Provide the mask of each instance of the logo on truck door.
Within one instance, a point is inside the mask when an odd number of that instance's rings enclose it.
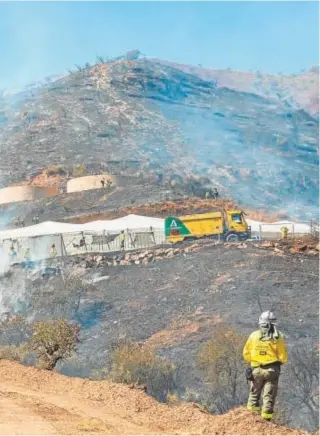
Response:
[[[176,221],[174,220],[172,220],[170,227],[170,228],[174,228],[178,227]]]

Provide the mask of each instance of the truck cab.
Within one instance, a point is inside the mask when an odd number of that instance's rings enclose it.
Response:
[[[248,225],[246,221],[244,212],[241,210],[226,210],[225,213],[225,235],[224,237],[226,241],[232,241],[243,240],[247,239],[251,237],[251,229]]]

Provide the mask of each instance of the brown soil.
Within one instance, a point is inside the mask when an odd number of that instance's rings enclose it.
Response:
[[[115,219],[129,214],[133,214],[157,217],[163,217],[171,215],[178,216],[189,214],[211,212],[221,208],[228,210],[229,209],[242,209],[231,199],[206,200],[199,198],[193,197],[193,198],[181,200],[142,204],[140,205],[122,208],[94,214],[82,214],[76,217],[72,217],[68,221],[80,224],[93,221]],[[281,219],[287,219],[285,212],[280,211],[276,214],[269,214],[264,211],[244,209],[248,218],[259,221],[268,222],[274,222]]]
[[[247,434],[280,435],[307,434],[307,433],[264,422],[259,416],[255,416],[241,408],[232,411],[225,415],[214,416],[202,411],[195,404],[183,404],[170,406],[158,403],[139,390],[122,385],[118,385],[105,381],[91,381],[86,379],[70,378],[54,373],[23,366],[17,363],[1,360],[0,365],[0,377],[1,381],[0,392],[0,434],[63,434],[160,434]]]
[[[128,207],[96,214],[89,214],[83,215],[69,219],[74,223],[84,223],[99,220],[115,219],[129,214],[133,214],[157,217],[164,217],[170,215],[180,216],[186,214],[201,213],[213,211],[220,208],[229,209],[234,209],[239,207],[230,199],[209,200],[205,200],[197,198],[191,198],[189,199],[174,201],[167,201],[140,205]]]

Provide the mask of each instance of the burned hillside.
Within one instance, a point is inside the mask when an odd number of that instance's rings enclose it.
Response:
[[[225,190],[226,195],[245,205],[260,208],[267,204],[270,209],[282,208],[292,215],[307,217],[309,213],[317,213],[318,183],[318,121],[302,110],[298,111],[287,107],[284,102],[271,100],[253,94],[215,87],[215,84],[152,60],[117,60],[83,68],[54,82],[23,94],[18,99],[5,95],[0,103],[4,119],[0,126],[2,160],[1,173],[3,186],[30,178],[50,165],[60,166],[81,165],[95,166],[103,164],[106,171],[113,171],[112,166],[118,173],[125,173],[120,163],[125,161],[137,171],[150,175],[174,176],[183,180],[193,175],[205,177],[220,190]],[[295,191],[295,200],[290,199]],[[308,172],[301,170],[307,166]]]
[[[229,326],[245,336],[255,329],[260,311],[271,308],[278,314],[280,328],[284,333],[289,345],[289,356],[293,362],[296,350],[306,347],[309,352],[318,341],[318,305],[314,304],[318,297],[318,256],[301,253],[294,254],[265,250],[250,244],[210,244],[175,255],[161,258],[154,253],[155,261],[147,263],[139,262],[114,266],[99,256],[69,258],[59,261],[62,274],[43,278],[37,273],[14,270],[1,280],[2,303],[7,309],[30,319],[53,319],[62,318],[80,323],[82,335],[78,355],[58,367],[58,371],[68,375],[86,377],[108,368],[111,350],[122,341],[131,340],[146,343],[154,347],[159,355],[164,356],[179,367],[178,392],[182,396],[189,390],[199,401],[208,402],[208,388],[210,390],[196,364],[196,357],[200,346],[212,337],[219,325]],[[289,364],[281,377],[281,402],[290,408],[290,425],[313,428],[312,420],[307,411],[308,405],[297,400],[301,394],[293,379]],[[3,331],[0,337],[2,344],[22,341],[21,337],[10,337]],[[239,374],[239,383],[242,401],[246,398],[246,386],[243,376]],[[303,419],[301,412],[306,406],[306,414]],[[290,390],[284,388],[289,382]]]

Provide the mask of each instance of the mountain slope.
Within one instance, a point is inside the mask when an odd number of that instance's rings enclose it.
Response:
[[[3,122],[0,126],[2,159],[0,168],[2,185],[12,182],[17,182],[51,164],[60,165],[81,163],[101,166],[110,171],[123,172],[128,169],[174,177],[180,182],[191,176],[203,176],[223,193],[246,205],[257,207],[283,208],[291,214],[306,218],[313,213],[317,214],[318,188],[318,121],[302,110],[295,111],[284,103],[253,94],[217,87],[212,83],[158,62],[143,60],[126,61],[121,60],[94,66],[65,77],[15,101],[13,106],[7,98],[2,103]]]
[[[229,69],[225,70],[204,68],[200,66],[194,66],[159,60],[163,64],[177,68],[189,74],[195,75],[203,80],[216,82],[217,86],[230,88],[238,91],[249,92],[279,101],[284,101],[290,106],[295,109],[304,109],[312,115],[317,117],[319,114],[319,67],[315,66],[298,74],[285,75],[280,73],[278,74],[267,74],[259,71],[255,72],[237,71]]]

